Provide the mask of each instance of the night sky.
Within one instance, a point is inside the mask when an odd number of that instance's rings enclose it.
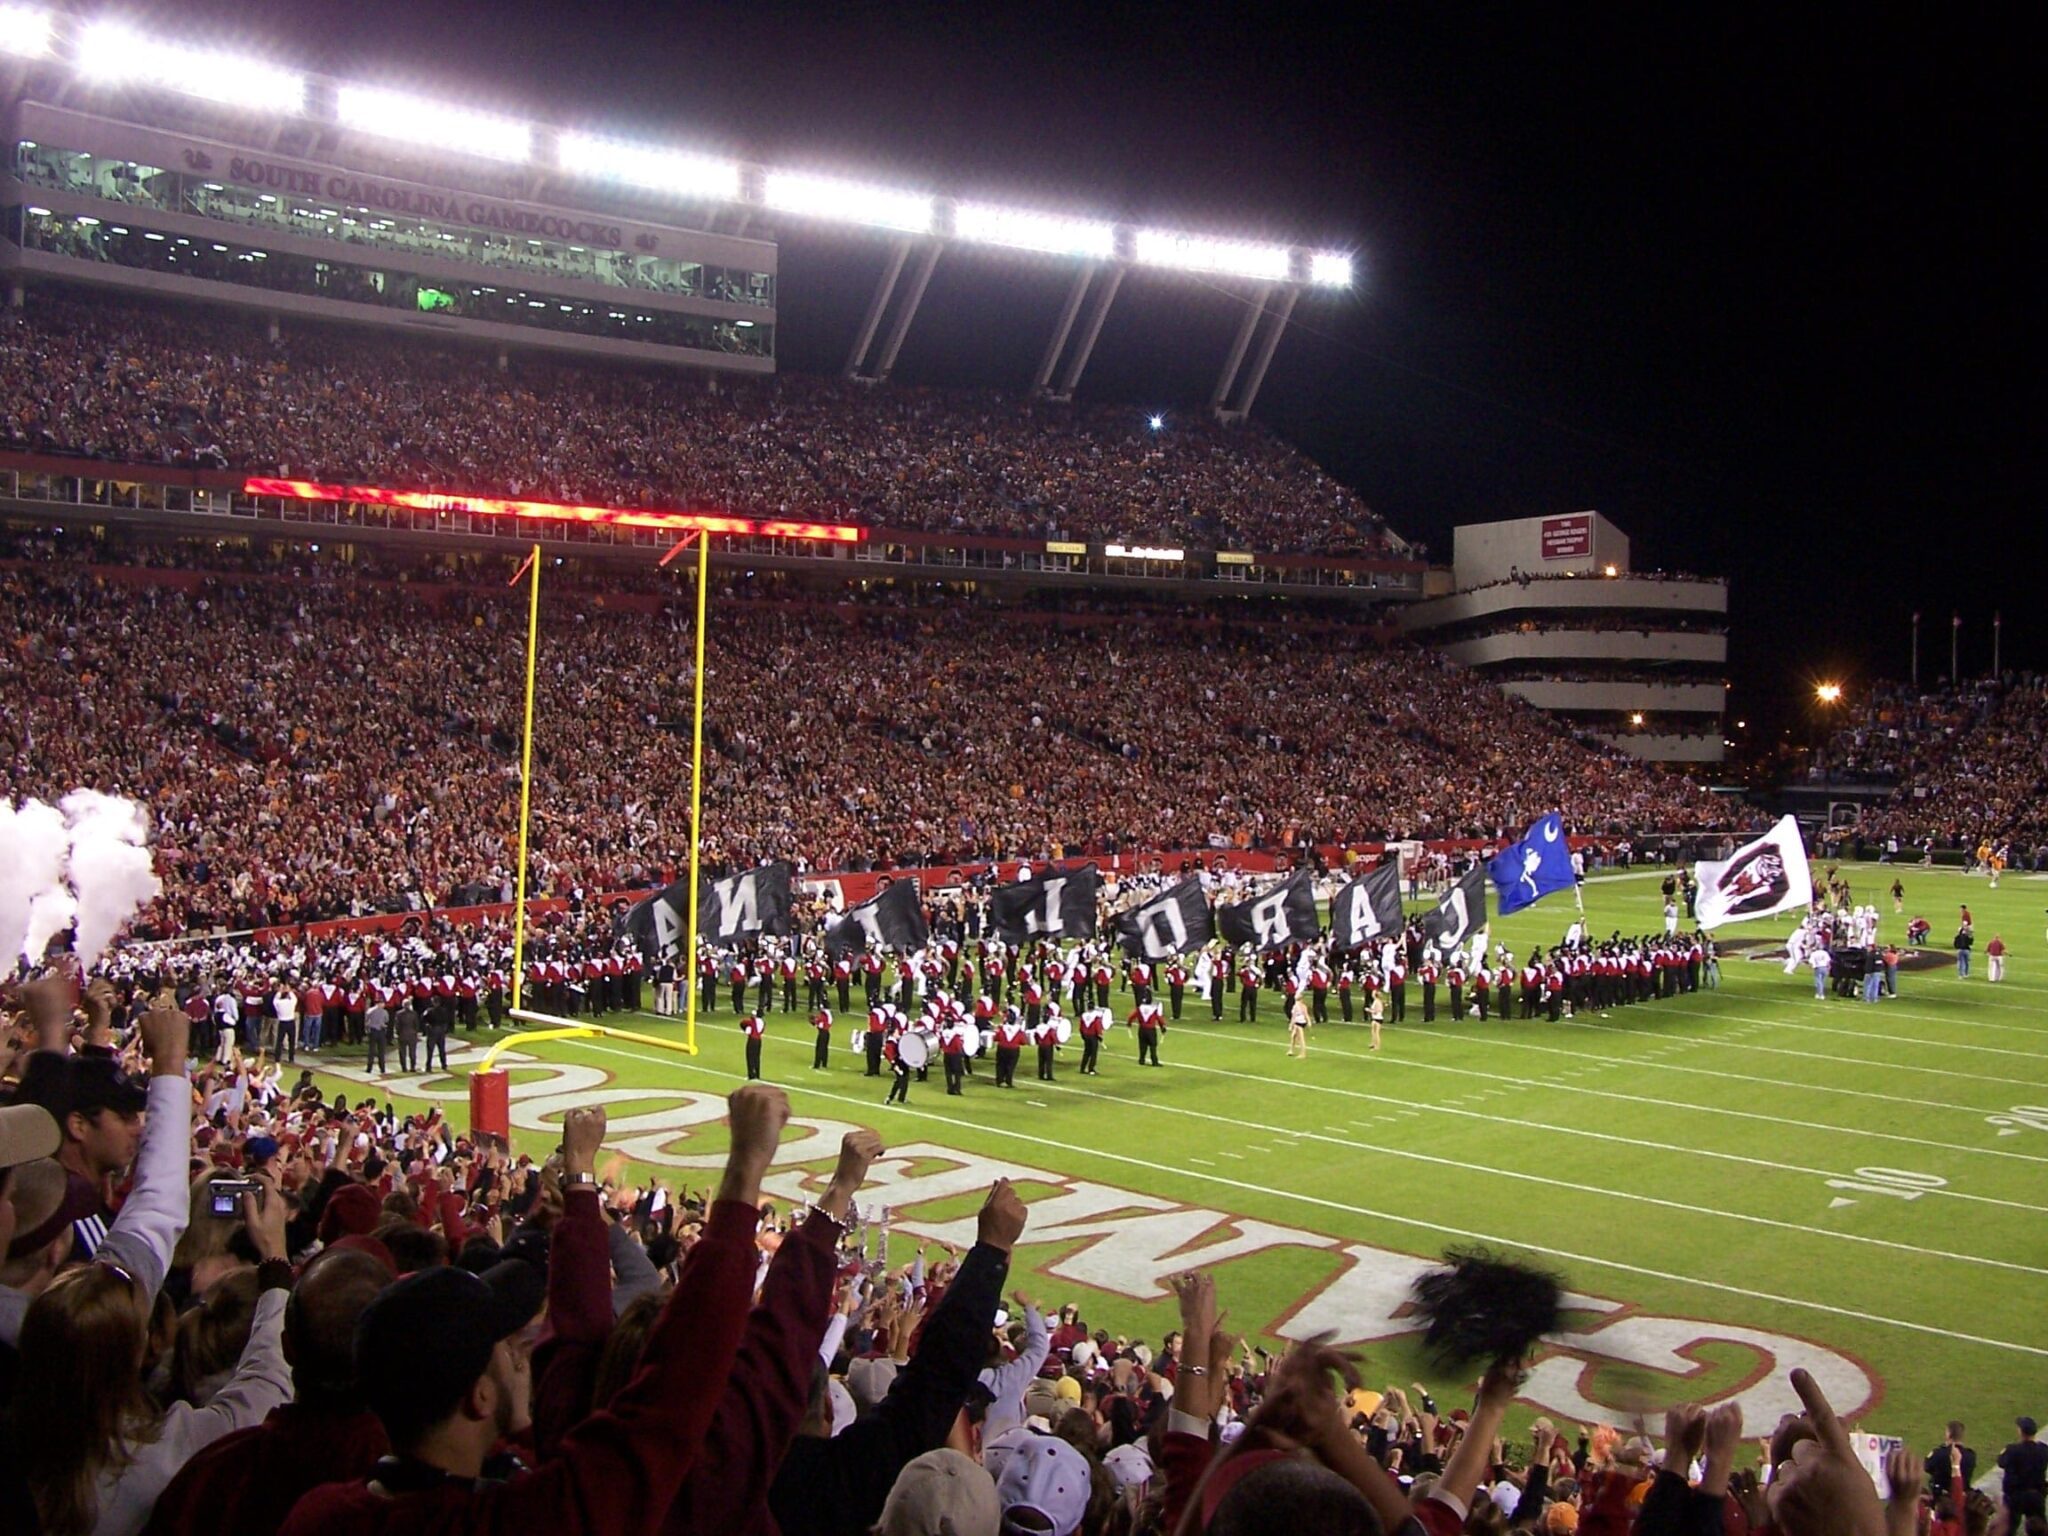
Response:
[[[1395,526],[1447,558],[1455,523],[1596,507],[1633,536],[1638,563],[1732,577],[1734,714],[1785,718],[1818,678],[1904,674],[1911,610],[1925,610],[1922,678],[1946,672],[1949,613],[1964,615],[1963,671],[1988,670],[1992,611],[2003,610],[2006,665],[2041,666],[2028,488],[2042,485],[2041,304],[2027,301],[2043,251],[2024,209],[2042,186],[2043,115],[2021,80],[2033,51],[2002,17],[1943,7],[1906,22],[1794,6],[1570,15],[1550,6],[1350,8],[1350,21],[1257,8],[829,4],[512,4],[182,0],[130,12],[139,22],[262,46],[317,70],[472,96],[475,104],[628,136],[664,137],[794,167],[846,171],[1020,203],[1356,250],[1362,279],[1347,296],[1303,297],[1255,411],[1353,486]],[[896,370],[905,381],[1025,384],[1066,281],[1046,262],[948,253]],[[1082,392],[1170,412],[1205,400],[1236,318],[1234,294],[1134,275],[1125,282]],[[882,259],[880,241],[784,228],[780,355],[789,369],[837,369]]]

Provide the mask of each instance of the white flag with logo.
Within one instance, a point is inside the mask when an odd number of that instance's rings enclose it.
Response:
[[[1810,906],[1813,892],[1809,865],[1796,819],[1788,814],[1762,837],[1744,846],[1726,861],[1701,861],[1694,866],[1697,882],[1696,919],[1700,927],[1711,930],[1725,923],[1753,919]]]

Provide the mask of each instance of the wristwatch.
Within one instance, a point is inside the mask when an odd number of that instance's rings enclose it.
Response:
[[[573,1187],[593,1187],[598,1183],[595,1174],[588,1172],[565,1173],[563,1180],[565,1185]]]

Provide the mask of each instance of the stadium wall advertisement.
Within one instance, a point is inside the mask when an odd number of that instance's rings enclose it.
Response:
[[[1244,1320],[1256,1330],[1292,1340],[1333,1332],[1338,1345],[1363,1345],[1421,1332],[1408,1302],[1411,1281],[1439,1260],[1300,1227],[1279,1224],[918,1140],[895,1148],[872,1169],[862,1208],[888,1207],[891,1231],[965,1248],[975,1239],[975,1216],[940,1216],[932,1207],[957,1209],[1001,1176],[1034,1191],[1023,1248],[1055,1244],[1066,1250],[1042,1265],[1044,1275],[1143,1302],[1164,1299],[1167,1276],[1190,1267],[1215,1267],[1283,1247],[1324,1253],[1332,1262],[1319,1282],[1277,1317]],[[1565,1298],[1569,1329],[1553,1336],[1519,1395],[1523,1401],[1579,1423],[1602,1422],[1632,1411],[1645,1372],[1682,1382],[1714,1377],[1725,1385],[1717,1398],[1740,1402],[1747,1423],[1769,1424],[1800,1406],[1786,1379],[1795,1366],[1810,1371],[1846,1420],[1874,1407],[1881,1386],[1863,1363],[1814,1341],[1742,1325],[1651,1313],[1610,1297],[1573,1292]],[[521,1076],[511,1089],[511,1124],[521,1130],[555,1136],[568,1109],[602,1104],[608,1113],[607,1149],[643,1164],[708,1174],[723,1166],[724,1151],[692,1151],[690,1138],[724,1120],[723,1094],[621,1086],[599,1067],[506,1053],[498,1059]],[[819,1179],[803,1165],[830,1163],[853,1124],[799,1113],[763,1193],[796,1204],[815,1197]],[[452,1103],[468,1099],[463,1078],[371,1078],[361,1068],[327,1068],[331,1074],[397,1094]],[[1706,1357],[1733,1349],[1744,1363],[1712,1370]]]
[[[1580,558],[1592,555],[1592,519],[1590,514],[1583,513],[1543,519],[1540,532],[1540,548],[1543,560]]]

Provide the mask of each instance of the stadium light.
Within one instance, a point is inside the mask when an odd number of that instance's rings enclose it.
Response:
[[[1160,413],[1153,413],[1148,418],[1148,425],[1151,431],[1156,432],[1162,431],[1165,425],[1165,416]]]
[[[1309,261],[1309,280],[1313,286],[1348,287],[1353,283],[1353,261],[1349,255],[1341,253],[1316,252],[1311,254]]]
[[[1842,688],[1839,684],[1831,682],[1824,682],[1816,686],[1815,693],[1816,699],[1823,704],[1832,704],[1837,702],[1841,699],[1843,692]]]
[[[806,216],[887,228],[918,234],[931,233],[935,206],[931,196],[861,183],[803,174],[771,171],[764,177],[763,202],[770,209]]]
[[[741,170],[736,162],[576,133],[561,133],[556,139],[557,165],[566,173],[611,180],[678,196],[737,201],[741,188]]]
[[[1114,226],[1108,223],[980,203],[956,203],[952,228],[957,238],[973,242],[1058,255],[1108,259],[1114,255]]]
[[[410,142],[498,161],[517,162],[530,158],[533,138],[528,124],[377,87],[343,85],[336,94],[337,118],[343,125],[377,137]]]
[[[19,5],[0,4],[0,52],[22,57],[39,58],[49,54],[51,43],[51,17],[47,11]]]
[[[242,494],[334,503],[354,503],[445,514],[453,512],[490,517],[531,518],[664,531],[791,538],[855,544],[866,540],[868,530],[858,525],[813,523],[484,497],[458,493],[395,490],[377,487],[266,477],[246,478]]]
[[[1136,261],[1141,265],[1285,282],[1291,271],[1291,254],[1286,247],[1213,238],[1169,231],[1140,229],[1135,233],[1132,250]]]
[[[117,22],[98,22],[80,34],[74,49],[74,66],[86,79],[105,84],[140,83],[266,115],[300,115],[305,110],[305,79],[298,73],[247,55],[191,47],[145,36]]]

